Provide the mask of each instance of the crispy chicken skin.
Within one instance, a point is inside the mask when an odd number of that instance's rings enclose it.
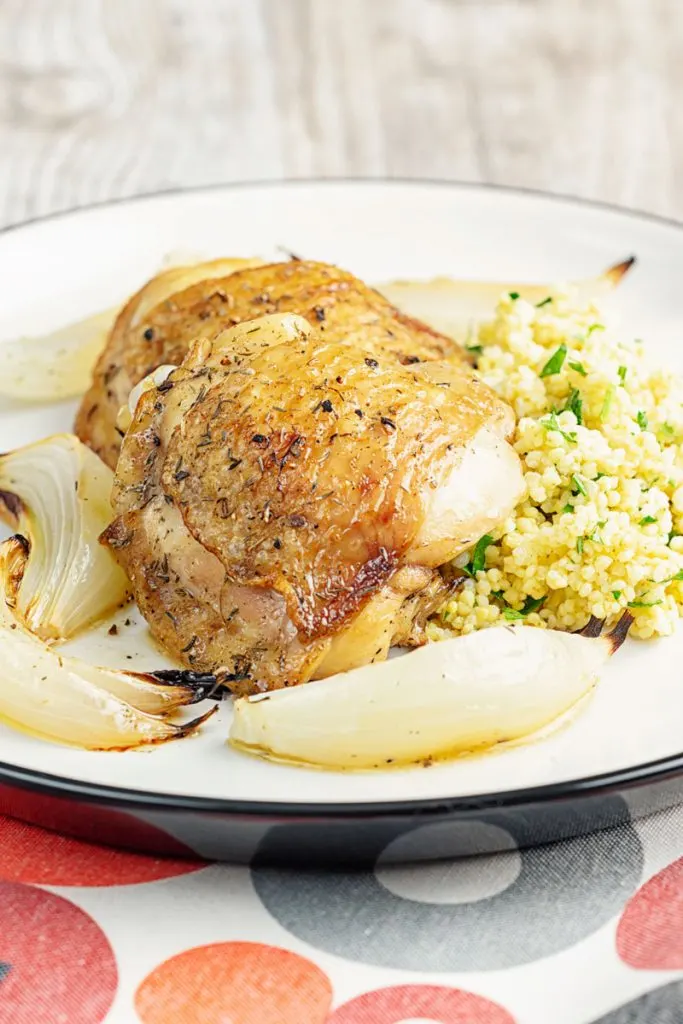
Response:
[[[173,654],[195,669],[221,671],[234,692],[250,692],[293,684],[386,657],[391,643],[421,643],[425,616],[446,596],[450,584],[438,569],[508,514],[524,490],[519,460],[506,440],[513,427],[513,412],[462,363],[402,365],[393,351],[365,345],[362,331],[344,341],[297,315],[271,315],[194,342],[181,367],[139,400],[118,461],[113,500],[116,518],[103,537],[131,578],[137,600],[156,638]]]
[[[298,313],[318,328],[325,341],[361,344],[369,352],[386,352],[402,363],[463,356],[462,349],[450,339],[395,309],[385,298],[351,274],[327,264],[305,261],[292,261],[267,265],[251,260],[222,260],[164,272],[139,291],[121,311],[95,370],[92,386],[84,397],[76,420],[75,433],[114,469],[122,440],[116,428],[116,417],[134,385],[161,364],[180,364],[193,339],[215,337],[222,329],[272,312]]]

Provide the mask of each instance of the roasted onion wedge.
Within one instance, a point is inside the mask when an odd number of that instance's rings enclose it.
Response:
[[[0,395],[28,402],[51,402],[83,394],[90,385],[94,366],[121,307],[115,307],[41,336],[9,340],[0,343]],[[227,258],[185,266],[177,266],[164,269],[147,283],[137,296],[138,301],[131,323],[137,322],[145,313],[172,294],[206,278],[223,276],[262,263],[261,259]]]
[[[166,712],[184,704],[193,703],[208,695],[209,680],[203,676],[198,685],[187,678],[176,687],[163,682],[163,676],[124,673],[95,667],[73,657],[62,656],[26,630],[13,614],[5,598],[15,578],[21,576],[26,553],[22,540],[12,538],[0,545],[0,639],[2,646],[0,665],[0,719],[25,731],[50,739],[91,749],[124,749],[181,737],[193,732],[206,719],[206,715],[185,724],[176,724],[149,712]]]
[[[492,316],[502,293],[512,292],[535,304],[542,302],[556,291],[556,287],[546,284],[515,284],[499,282],[464,281],[446,278],[437,278],[427,281],[395,281],[377,286],[379,291],[403,312],[460,341],[464,341],[478,324]],[[615,288],[636,261],[633,256],[610,267],[598,277],[573,283],[579,301],[597,301]]]
[[[600,668],[622,643],[632,620],[626,613],[611,633],[598,638],[515,625],[493,628],[425,646],[407,655],[318,681],[236,701],[229,740],[239,749],[277,760],[338,769],[366,769],[449,757],[521,738],[542,729],[574,705],[593,688]]]
[[[109,551],[97,540],[112,518],[110,499],[113,474],[105,464],[73,435],[61,434],[0,456],[0,518],[29,541],[29,555],[23,576],[9,596],[17,615],[31,631],[45,639],[66,639],[129,598],[129,582]]]
[[[41,402],[61,400],[83,393],[89,385],[93,367],[119,310],[115,307],[42,336],[14,339],[0,344],[0,394],[28,402]]]

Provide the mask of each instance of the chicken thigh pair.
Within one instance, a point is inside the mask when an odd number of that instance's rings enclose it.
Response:
[[[455,342],[402,315],[373,290],[337,268],[300,261],[241,269],[222,277],[223,261],[189,271],[207,275],[178,292],[179,271],[153,305],[142,291],[123,309],[78,415],[77,432],[112,466],[118,454],[117,414],[133,386],[162,363],[177,366],[138,398],[118,461],[113,502],[115,517],[104,538],[130,577],[138,603],[156,638],[187,666],[217,673],[235,693],[248,693],[299,683],[385,658],[391,645],[423,644],[425,619],[445,600],[454,584],[450,562],[509,513],[524,490],[519,460],[507,440],[515,425],[512,411],[478,380]]]

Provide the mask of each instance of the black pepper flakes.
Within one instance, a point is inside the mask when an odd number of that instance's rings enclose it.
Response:
[[[354,410],[354,411],[358,418],[363,418],[364,413],[363,415],[362,409],[358,408]]]
[[[333,408],[331,400],[325,398],[321,404],[321,408],[326,412],[332,412]]]
[[[306,526],[306,519],[303,515],[299,514],[294,514],[289,517],[289,521],[290,525],[294,528],[300,528]]]
[[[108,632],[108,636],[116,636],[118,633],[118,628],[116,624],[114,624],[109,628]]]
[[[273,545],[276,550],[280,550],[282,546],[282,541],[278,538],[276,538]]]
[[[382,424],[392,430],[396,430],[396,426],[395,422],[386,416],[380,417]]]
[[[157,387],[157,391],[160,393],[164,393],[169,391],[173,388],[174,384],[169,378],[161,383]]]
[[[326,312],[324,308],[319,305],[313,306],[313,312],[316,318],[319,323],[324,322],[326,317]]]
[[[143,333],[144,340],[151,342],[154,338],[155,333],[153,327],[147,327]]]
[[[268,437],[264,435],[259,433],[255,433],[251,439],[252,442],[262,448],[266,448],[269,443]]]

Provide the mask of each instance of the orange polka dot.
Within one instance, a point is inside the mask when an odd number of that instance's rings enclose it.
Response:
[[[184,859],[161,858],[96,845],[52,832],[10,818],[0,817],[0,878],[10,881],[63,886],[108,886],[141,883],[178,876],[199,870],[205,866],[204,862]]]
[[[233,1024],[325,1024],[331,1003],[331,984],[323,971],[307,959],[281,948],[246,942],[229,942],[192,948],[167,960],[152,971],[139,987],[136,996],[136,1009],[143,1024],[222,1024]]]

